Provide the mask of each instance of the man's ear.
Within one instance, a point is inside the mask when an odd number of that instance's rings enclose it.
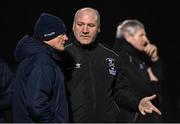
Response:
[[[132,40],[132,35],[126,32],[125,34],[124,32],[124,38],[129,42],[133,41]]]
[[[72,31],[74,31],[74,29],[75,23],[73,21]]]
[[[74,26],[73,24],[72,31],[74,31]]]
[[[100,31],[100,27],[99,25],[98,32],[99,34]]]

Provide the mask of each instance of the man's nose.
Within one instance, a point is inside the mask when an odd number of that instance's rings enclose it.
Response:
[[[87,26],[84,26],[82,32],[84,33],[88,33],[89,31]]]
[[[144,37],[144,46],[147,46],[150,42],[148,38],[146,37]]]
[[[65,41],[69,40],[68,39],[67,35],[66,34],[63,36]]]

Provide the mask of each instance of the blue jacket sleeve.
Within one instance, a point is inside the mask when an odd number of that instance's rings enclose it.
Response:
[[[53,113],[50,108],[50,105],[49,100],[51,96],[53,93],[52,91],[53,79],[56,79],[52,76],[55,76],[55,72],[52,67],[48,66],[44,67],[39,67],[37,66],[33,68],[28,79],[27,84],[27,91],[28,101],[27,99],[28,108],[30,115],[35,121],[40,122],[53,122],[54,116],[53,118]]]
[[[12,87],[13,83],[13,74],[9,67],[8,66],[8,65],[1,61],[0,62],[0,111],[11,107],[12,101],[12,88],[13,86]]]

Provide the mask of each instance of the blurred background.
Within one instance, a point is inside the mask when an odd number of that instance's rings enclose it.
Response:
[[[61,17],[64,21],[68,30],[67,29],[67,34],[71,33],[72,24],[74,15],[77,10],[82,7],[92,7],[98,10],[101,16],[101,32],[98,37],[101,43],[105,43],[111,46],[114,44],[116,28],[119,23],[125,19],[137,19],[144,24],[146,29],[147,35],[152,42],[158,46],[159,52],[163,62],[164,80],[162,83],[163,105],[162,107],[163,119],[164,122],[180,122],[180,87],[179,82],[180,58],[179,51],[180,49],[178,44],[179,38],[180,29],[179,25],[180,21],[179,8],[179,3],[172,1],[157,1],[153,0],[147,1],[140,1],[126,0],[122,1],[118,0],[106,0],[102,1],[98,0],[37,0],[19,1],[15,1],[5,0],[0,5],[1,16],[0,21],[1,26],[0,28],[1,32],[0,37],[0,57],[4,59],[9,65],[15,73],[17,65],[14,59],[14,50],[17,43],[26,33],[32,35],[34,26],[39,16],[43,12],[47,12],[55,15]]]

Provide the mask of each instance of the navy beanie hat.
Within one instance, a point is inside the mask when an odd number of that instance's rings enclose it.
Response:
[[[64,23],[61,19],[56,16],[46,13],[42,13],[39,18],[35,25],[34,30],[34,37],[42,41],[47,41],[52,39],[66,32],[66,28]]]

